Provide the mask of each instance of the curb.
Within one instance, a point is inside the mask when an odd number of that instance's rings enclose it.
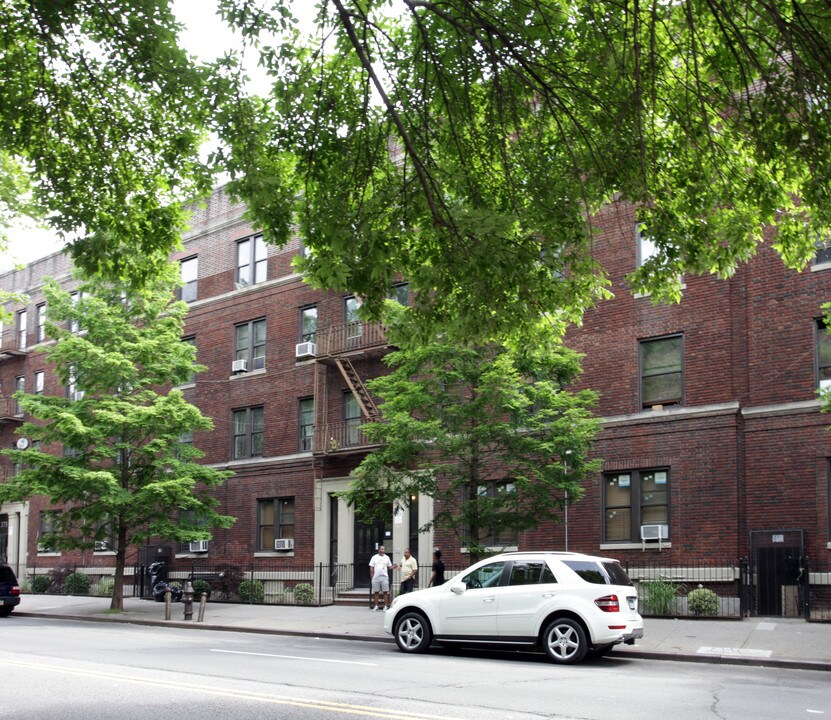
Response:
[[[252,634],[318,638],[383,643],[392,642],[388,637],[344,633],[316,632],[297,630],[240,627],[173,620],[167,621],[139,619],[120,616],[84,616],[50,613],[15,611],[15,616],[33,618],[44,618],[103,623],[118,623],[131,625],[229,632],[240,632]],[[631,658],[636,659],[670,661],[705,664],[776,668],[794,670],[805,670],[825,672],[831,672],[831,662],[799,659],[765,658],[746,658],[728,655],[713,655],[648,651],[626,648],[614,653],[613,659]]]

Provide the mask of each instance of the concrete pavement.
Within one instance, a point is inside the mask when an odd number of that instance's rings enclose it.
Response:
[[[12,616],[0,622],[14,622],[15,616],[37,616],[92,621],[183,627],[206,630],[220,630],[347,639],[393,643],[392,637],[383,632],[383,612],[370,612],[366,606],[330,606],[322,607],[255,605],[208,602],[203,621],[198,623],[198,604],[194,603],[193,620],[185,621],[183,603],[172,604],[171,620],[165,620],[165,603],[125,597],[125,612],[113,613],[109,611],[110,599],[97,597],[25,594]],[[645,618],[644,637],[633,646],[619,645],[613,653],[623,657],[791,668],[831,671],[831,623],[809,623],[801,619],[776,617],[727,620]]]

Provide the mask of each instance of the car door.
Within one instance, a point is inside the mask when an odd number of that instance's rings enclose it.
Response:
[[[522,640],[536,636],[538,617],[556,607],[560,597],[560,588],[552,571],[544,559],[512,561],[507,580],[500,589],[497,619],[497,628],[500,640]]]
[[[497,602],[499,587],[506,564],[505,560],[485,564],[456,580],[454,584],[461,582],[466,586],[462,593],[448,592],[442,600],[441,611],[441,635],[446,636],[477,638],[495,640],[497,636]]]

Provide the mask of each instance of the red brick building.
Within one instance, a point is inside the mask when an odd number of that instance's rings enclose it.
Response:
[[[677,306],[653,305],[648,297],[632,296],[624,280],[650,248],[648,238],[639,237],[632,208],[612,205],[599,215],[596,256],[611,276],[615,297],[587,313],[583,327],[569,333],[568,344],[585,354],[581,385],[600,391],[603,426],[595,452],[603,461],[602,473],[585,479],[586,498],[570,507],[567,526],[545,522],[517,542],[522,549],[555,548],[607,554],[634,562],[733,564],[746,556],[775,583],[783,582],[774,567],[806,554],[826,565],[831,551],[829,508],[829,463],[831,439],[815,393],[822,379],[831,380],[831,345],[822,353],[821,304],[831,298],[831,263],[820,262],[802,272],[788,271],[768,244],[728,282],[708,277],[684,278],[683,300]],[[423,565],[440,544],[449,566],[466,563],[449,538],[417,532],[431,517],[431,498],[414,498],[409,510],[367,527],[333,494],[347,486],[349,474],[368,450],[360,425],[378,412],[362,381],[383,371],[382,357],[388,348],[380,328],[356,320],[357,301],[349,295],[312,290],[292,269],[292,258],[303,250],[298,240],[283,249],[267,247],[221,190],[194,214],[182,251],[171,258],[182,267],[182,295],[190,304],[185,336],[197,345],[198,362],[208,367],[184,388],[188,399],[214,420],[215,430],[193,437],[208,463],[235,472],[219,491],[223,512],[238,517],[233,529],[217,531],[207,545],[154,548],[167,554],[241,563],[347,564],[361,571],[380,541],[397,556],[408,545]],[[0,288],[29,293],[29,302],[14,306],[15,327],[5,329],[0,347],[0,387],[4,396],[0,421],[0,445],[10,447],[20,422],[9,396],[18,387],[60,393],[38,353],[30,350],[39,340],[42,278],[50,275],[71,286],[69,261],[60,254],[0,276]],[[0,552],[21,569],[62,560],[38,546],[42,500],[0,507]],[[72,557],[72,562],[105,566],[109,553],[104,549]],[[403,299],[408,291],[404,284],[390,290]],[[6,459],[0,459],[3,473],[13,472]]]

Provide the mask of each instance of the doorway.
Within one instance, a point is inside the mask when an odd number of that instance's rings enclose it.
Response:
[[[755,583],[755,600],[753,607],[757,616],[771,616],[798,617],[802,615],[804,585],[803,569],[804,547],[804,530],[766,530],[751,532],[751,553],[752,573]]]

